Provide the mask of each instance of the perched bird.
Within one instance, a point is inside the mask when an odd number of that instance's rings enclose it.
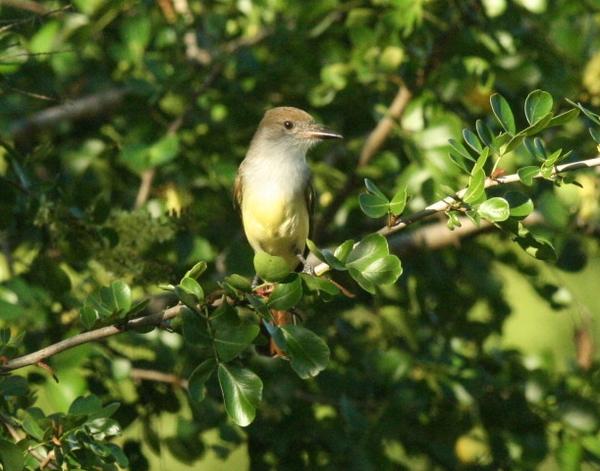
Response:
[[[245,234],[255,252],[260,251],[284,258],[289,265],[290,269],[294,270],[303,258],[307,238],[309,234],[311,209],[313,204],[313,192],[311,184],[310,171],[306,161],[306,152],[322,139],[340,139],[341,135],[316,123],[308,113],[297,108],[289,107],[276,107],[266,112],[255,133],[247,153],[239,168],[235,183],[234,196],[240,208]]]
[[[245,234],[255,252],[260,251],[285,259],[291,270],[296,269],[303,258],[310,227],[310,217],[314,200],[309,168],[306,161],[306,152],[322,139],[341,138],[343,136],[316,123],[307,112],[291,107],[277,107],[266,112],[255,133],[245,158],[240,165],[235,183],[234,196],[240,208]],[[285,311],[271,310],[273,324],[280,326],[291,322],[291,314]],[[286,355],[271,338],[270,353],[276,356]]]

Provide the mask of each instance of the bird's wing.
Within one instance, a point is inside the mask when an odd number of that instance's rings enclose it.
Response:
[[[235,179],[233,191],[234,201],[234,206],[240,211],[242,206],[243,190],[243,180],[242,176],[241,171],[238,171]]]
[[[308,211],[309,219],[309,238],[313,237],[312,236],[314,218],[316,195],[314,188],[312,184],[311,178],[310,177],[305,189],[305,198],[306,206]]]

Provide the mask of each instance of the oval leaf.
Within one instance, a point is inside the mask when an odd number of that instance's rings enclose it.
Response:
[[[290,324],[280,327],[280,330],[284,340],[285,345],[282,346],[290,359],[292,368],[302,379],[306,379],[317,376],[319,372],[325,369],[329,361],[330,351],[325,341],[313,332],[303,327]]]
[[[236,357],[249,346],[259,333],[260,330],[257,324],[242,324],[234,326],[228,325],[215,330],[214,344],[221,361],[228,362]]]
[[[469,183],[466,191],[463,197],[463,201],[469,204],[477,203],[484,195],[485,183],[485,174],[483,170],[479,168],[475,168],[475,170],[469,179]]]
[[[387,198],[383,192],[378,188],[374,182],[367,178],[365,178],[364,181],[366,187],[369,193],[370,193],[383,199],[387,201]]]
[[[253,372],[247,369],[240,368],[227,365],[221,363],[218,367],[218,377],[224,401],[226,411],[230,418],[238,425],[244,427],[248,425],[254,420],[256,413],[256,409],[262,398],[262,393],[263,385],[261,379]]]
[[[291,271],[290,267],[284,258],[270,255],[265,252],[258,251],[254,257],[254,265],[257,275],[261,278],[266,281],[274,282],[283,280]]]
[[[506,132],[513,136],[516,132],[516,128],[514,116],[510,107],[507,101],[502,95],[495,93],[490,98],[490,103],[494,114],[497,119]]]
[[[301,278],[295,275],[293,281],[286,283],[278,283],[271,295],[268,304],[270,308],[278,310],[288,310],[295,306],[302,298],[303,292]]]
[[[214,359],[210,358],[199,364],[192,372],[188,380],[188,394],[193,401],[200,402],[205,398],[205,384],[216,368],[216,364]]]
[[[529,93],[525,101],[524,109],[526,118],[529,124],[534,124],[543,118],[551,112],[553,107],[553,99],[551,94],[545,91],[537,89]]]
[[[532,200],[526,195],[522,193],[518,192],[510,192],[503,196],[508,201],[510,208],[510,216],[516,218],[521,219],[527,217],[534,209],[534,205]]]
[[[483,148],[476,134],[469,129],[463,129],[462,133],[464,141],[477,153],[481,153]]]
[[[407,189],[404,187],[399,190],[394,196],[389,205],[390,210],[394,216],[398,216],[402,214],[406,206],[407,198]]]
[[[492,222],[497,222],[507,220],[510,214],[510,208],[508,202],[504,199],[500,197],[494,197],[485,201],[481,204],[477,210],[480,216]]]
[[[389,202],[387,198],[383,198],[377,195],[368,193],[364,193],[359,195],[359,204],[363,213],[372,218],[378,218],[383,216],[388,213],[389,209]]]

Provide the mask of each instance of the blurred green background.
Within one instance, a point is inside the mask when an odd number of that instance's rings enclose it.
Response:
[[[596,0],[270,0],[42,1],[0,0],[0,322],[17,340],[13,354],[30,352],[84,330],[78,315],[84,298],[99,287],[120,279],[130,284],[136,299],[152,296],[151,311],[175,303],[158,285],[176,282],[199,259],[209,263],[206,292],[230,273],[253,274],[252,257],[230,196],[236,169],[266,108],[283,105],[299,106],[346,137],[342,144],[324,144],[310,153],[318,200],[315,242],[325,248],[376,230],[385,222],[367,219],[357,206],[363,178],[368,176],[390,195],[406,184],[410,196],[407,213],[416,211],[466,185],[466,179],[448,157],[449,141],[481,119],[494,127],[488,98],[496,91],[505,95],[523,126],[522,104],[527,94],[538,87],[554,94],[557,110],[567,110],[566,97],[597,110],[600,103],[600,2]],[[593,170],[575,174],[580,187],[542,182],[526,189],[544,222],[536,229],[552,241],[560,257],[552,264],[531,258],[503,233],[491,232],[445,243],[437,250],[413,246],[401,254],[404,272],[398,283],[369,296],[341,274],[337,280],[356,294],[356,298],[306,299],[301,309],[307,326],[326,338],[332,353],[329,367],[315,379],[300,381],[286,362],[247,351],[242,358],[265,382],[257,420],[244,430],[227,420],[217,382],[207,383],[207,399],[195,404],[177,383],[145,380],[139,371],[157,371],[185,378],[203,358],[200,350],[183,343],[177,319],[171,332],[129,333],[67,351],[48,360],[60,381],[36,366],[15,372],[28,380],[28,395],[0,407],[21,422],[24,408],[34,404],[48,414],[67,411],[74,398],[92,393],[104,402],[122,403],[114,416],[124,432],[113,441],[124,448],[131,469],[567,469],[596,469],[600,464],[600,378],[598,344],[600,340],[599,173]],[[589,121],[582,118],[543,133],[548,148],[572,150],[572,161],[595,157],[598,151],[588,132]],[[407,98],[382,145],[359,166],[366,139],[403,89]],[[506,174],[532,162],[523,145],[501,162]],[[446,232],[444,218],[427,221]]]

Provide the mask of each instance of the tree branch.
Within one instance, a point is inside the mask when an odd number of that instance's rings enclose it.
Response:
[[[182,378],[174,374],[166,373],[161,371],[155,370],[144,369],[136,368],[132,368],[129,375],[132,379],[137,380],[144,380],[156,382],[160,382],[172,384],[175,386],[187,389],[188,385],[188,381],[184,378]]]
[[[451,209],[452,206],[460,202],[468,188],[463,188],[454,194],[436,202],[417,212],[411,215],[397,219],[392,226],[385,226],[377,232],[385,237],[404,229],[410,225],[420,221],[438,213]],[[594,158],[560,165],[556,166],[553,175],[585,168],[589,168],[600,167],[600,156]],[[519,177],[517,173],[492,179],[488,177],[485,182],[485,188],[517,182],[519,181]],[[316,275],[322,275],[330,269],[328,264],[323,262],[316,265],[314,268]],[[534,178],[538,179],[543,177],[538,173]]]
[[[63,340],[32,353],[8,360],[7,362],[0,366],[0,373],[4,373],[30,365],[36,364],[53,355],[88,342],[95,341],[125,332],[143,327],[154,326],[158,326],[163,322],[179,315],[183,305],[177,305],[161,312],[133,319],[121,325],[112,325],[85,332]]]
[[[39,363],[49,357],[66,350],[88,342],[95,341],[141,327],[158,326],[164,321],[175,317],[179,315],[183,306],[177,305],[161,312],[130,320],[122,325],[112,325],[79,334],[56,343],[35,352],[12,359],[0,366],[0,373],[4,373],[27,366]],[[461,237],[483,231],[488,228],[487,223],[477,226],[465,220],[462,228],[456,229],[453,235],[440,235],[439,225],[424,228],[410,238],[401,239],[397,242],[391,245],[392,249],[400,251],[419,246],[426,245],[434,248],[448,245]],[[388,236],[403,229],[409,225],[448,209],[461,200],[468,189],[464,188],[453,195],[445,198],[406,218],[401,218],[392,226],[381,229],[378,233]],[[584,168],[600,167],[600,157],[560,165],[555,168],[554,175]],[[160,372],[152,372],[152,379],[147,370],[140,370],[136,373],[140,379],[148,379],[173,383],[185,387],[181,381],[170,375],[159,377]],[[486,188],[520,181],[517,173],[493,179],[487,179],[485,183]],[[325,263],[321,263],[313,267],[317,276],[329,271],[330,267]],[[526,223],[533,224],[540,222],[540,215],[534,212]],[[534,178],[542,178],[539,174]]]
[[[62,121],[73,120],[91,117],[100,114],[113,107],[121,103],[122,99],[131,91],[124,87],[122,88],[114,88],[73,100],[66,103],[42,110],[27,118],[22,119],[14,123],[9,130],[9,134],[15,139],[23,139],[32,135],[38,132],[55,126]]]
[[[476,235],[496,229],[496,226],[489,222],[484,220],[478,226],[466,216],[459,216],[460,226],[452,230],[447,227],[446,221],[442,221],[427,225],[409,233],[404,233],[390,239],[389,244],[390,251],[402,257],[404,257],[417,254],[419,249],[424,248],[431,251],[438,250],[450,246],[456,246],[460,244],[460,241],[468,237]],[[535,211],[522,221],[526,225],[534,225],[542,223],[544,219],[542,213]]]
[[[463,188],[454,194],[430,205],[418,212],[404,218],[398,218],[392,226],[387,226],[379,230],[378,233],[386,236],[403,229],[409,225],[428,217],[434,214],[448,210],[454,205],[460,202],[467,192],[467,188]],[[591,159],[564,164],[556,166],[553,175],[585,168],[591,168],[600,166],[600,156]],[[517,173],[495,178],[487,178],[483,187],[487,188],[520,181]],[[541,174],[538,173],[534,178],[542,178]]]

